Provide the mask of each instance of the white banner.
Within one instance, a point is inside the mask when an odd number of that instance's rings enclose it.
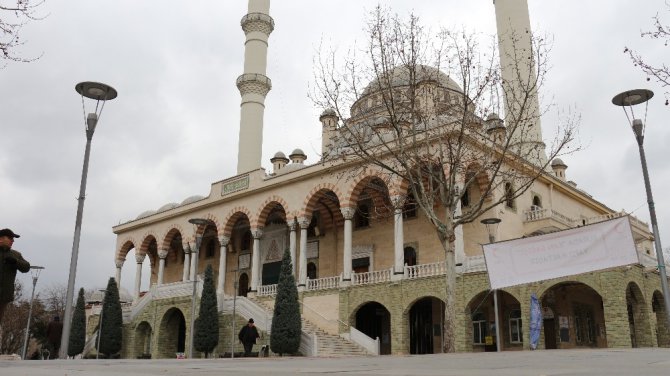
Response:
[[[590,272],[639,262],[633,239],[628,216],[578,228],[532,237],[483,245],[491,288],[496,289],[538,281]]]

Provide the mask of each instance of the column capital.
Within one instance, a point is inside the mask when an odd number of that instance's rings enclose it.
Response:
[[[186,242],[188,241],[184,242],[183,241],[182,246],[183,251],[185,254],[189,254],[193,251],[192,250],[190,242]]]
[[[159,251],[158,250],[158,255],[160,259],[164,259],[166,258],[168,254],[168,250],[167,249],[163,249]]]
[[[228,245],[230,241],[230,237],[228,236],[223,235],[219,237],[219,241],[221,245],[222,248],[224,248]]]
[[[352,220],[354,216],[356,209],[352,207],[341,207],[340,210],[345,220]]]
[[[116,259],[115,262],[116,268],[122,268],[125,261],[125,259]]]
[[[402,209],[404,205],[406,198],[406,196],[402,195],[391,195],[390,198],[392,204],[395,210]]]
[[[255,239],[260,239],[263,235],[263,228],[261,227],[254,229],[251,230],[252,234],[252,237]]]
[[[136,253],[135,256],[136,261],[138,264],[142,264],[146,256],[146,253]]]
[[[298,217],[297,219],[297,223],[298,223],[301,229],[306,229],[308,228],[310,223],[311,223],[311,217]]]
[[[287,227],[288,226],[290,231],[296,231],[297,227],[297,222],[295,220],[291,220],[291,221],[287,223]]]

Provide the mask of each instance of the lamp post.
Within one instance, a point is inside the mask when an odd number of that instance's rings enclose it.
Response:
[[[648,102],[654,95],[652,91],[644,89],[636,89],[623,92],[615,96],[612,100],[613,105],[621,106],[631,126],[637,142],[640,156],[645,186],[647,199],[655,245],[659,272],[661,280],[661,285],[664,298],[667,327],[670,328],[670,293],[668,288],[668,284],[665,264],[658,227],[655,208],[643,144],[646,118]],[[645,103],[644,116],[644,121],[635,117],[633,106],[643,103]]]
[[[233,303],[233,310],[231,322],[231,358],[234,358],[234,346],[236,337],[235,332],[236,307],[236,297],[238,293],[239,284],[238,277],[239,270],[239,266],[234,270],[235,274],[234,286]]]
[[[87,139],[81,178],[80,191],[78,198],[78,206],[77,210],[73,243],[71,255],[65,306],[63,329],[59,356],[62,360],[67,358],[70,333],[74,290],[80,237],[87,178],[89,160],[92,138],[106,101],[111,100],[117,97],[117,91],[113,88],[105,84],[94,82],[81,82],[75,86],[75,90],[81,95],[85,117],[85,133]],[[84,97],[94,100],[96,103],[94,112],[86,114],[84,101]]]
[[[22,355],[22,359],[25,360],[27,351],[30,327],[32,315],[34,298],[36,284],[38,280],[40,274],[44,267],[40,266],[31,266],[30,269],[33,283],[30,303],[29,314],[26,326],[23,347]]]
[[[208,225],[214,225],[213,221],[207,219],[197,218],[188,219],[188,222],[194,225],[196,234],[195,239],[196,239],[195,250],[192,250],[191,262],[193,263],[193,269],[194,275],[192,276],[193,280],[193,285],[191,301],[191,315],[190,322],[189,345],[189,358],[193,358],[194,342],[194,336],[195,312],[197,289],[197,280],[198,266],[199,252],[202,241],[202,239]],[[203,226],[202,232],[198,232],[198,227]]]
[[[103,298],[101,303],[101,307],[99,321],[97,338],[96,355],[96,359],[99,359],[100,347],[102,323],[103,323],[103,317],[104,305],[106,298],[107,290],[105,289],[101,289],[97,291],[99,291],[103,293]]]
[[[501,345],[500,328],[498,306],[498,294],[497,289],[493,291],[494,303],[495,326],[496,342],[496,351],[499,352],[501,351]],[[486,226],[490,243],[494,243],[496,231],[501,219],[497,218],[486,218],[480,221],[480,222]]]

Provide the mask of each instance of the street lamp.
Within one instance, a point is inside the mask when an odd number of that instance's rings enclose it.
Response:
[[[207,219],[197,218],[192,218],[187,221],[195,226],[196,238],[195,249],[191,251],[192,254],[191,259],[193,263],[193,287],[191,301],[191,314],[190,323],[189,346],[189,358],[193,358],[194,342],[195,307],[196,306],[197,284],[198,263],[200,246],[201,246],[203,236],[208,225],[214,225],[213,221]],[[198,227],[203,226],[202,232],[198,232]]]
[[[234,270],[235,274],[234,286],[233,301],[233,310],[231,324],[231,358],[234,358],[234,346],[236,337],[235,332],[236,305],[236,297],[238,293],[239,283],[238,278],[239,268],[239,264],[238,267]]]
[[[22,359],[26,359],[30,326],[31,322],[33,306],[35,290],[36,284],[40,274],[44,267],[40,266],[31,266],[30,268],[33,284],[31,298],[30,303],[29,314],[27,322],[26,327],[23,346]]]
[[[613,104],[622,107],[627,118],[632,127],[638,146],[642,168],[649,211],[652,225],[652,229],[654,238],[659,272],[661,280],[661,285],[664,298],[667,324],[670,329],[670,294],[668,286],[665,263],[661,243],[656,216],[655,208],[647,166],[646,158],[643,145],[645,125],[643,120],[636,118],[632,107],[639,104],[645,103],[644,116],[644,122],[646,119],[648,102],[654,95],[652,91],[644,89],[636,89],[623,92],[615,96],[612,100]]]
[[[500,328],[498,306],[498,294],[497,289],[493,291],[494,303],[495,326],[496,342],[496,351],[499,352],[501,351],[501,345]],[[495,242],[495,236],[498,226],[501,221],[501,218],[486,218],[479,221],[485,225],[487,230],[490,244]]]
[[[107,290],[105,289],[101,289],[97,291],[99,291],[103,293],[103,298],[101,303],[101,307],[99,319],[98,331],[97,338],[96,355],[96,359],[99,359],[100,347],[102,323],[103,323],[103,317],[104,305],[106,298]]]
[[[117,91],[113,88],[105,84],[94,82],[81,82],[75,86],[75,90],[81,95],[85,119],[85,132],[87,140],[85,150],[78,203],[73,244],[72,248],[65,307],[63,330],[59,355],[60,359],[66,359],[68,351],[71,324],[72,310],[77,263],[82,220],[91,143],[94,132],[100,116],[107,100],[111,100],[117,97]],[[94,112],[86,114],[84,101],[84,97],[94,100],[96,103]]]

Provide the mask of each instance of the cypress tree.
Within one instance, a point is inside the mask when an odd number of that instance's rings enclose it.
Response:
[[[204,274],[203,288],[200,303],[200,307],[198,316],[195,322],[194,342],[194,346],[197,351],[204,352],[206,359],[218,344],[219,336],[219,320],[217,298],[213,280],[213,271],[211,265],[208,265]]]
[[[101,354],[105,354],[109,357],[120,352],[122,345],[122,330],[123,320],[118,288],[114,278],[109,279],[106,291],[102,311],[102,317],[99,346],[98,350]]]
[[[68,356],[73,357],[83,352],[85,344],[86,324],[84,289],[80,287],[75,309],[73,313],[70,332],[68,350]]]
[[[294,354],[298,352],[301,336],[301,318],[298,297],[298,293],[294,276],[292,272],[292,261],[288,248],[284,253],[280,272],[271,330],[270,347],[273,352],[281,355],[286,354]]]

